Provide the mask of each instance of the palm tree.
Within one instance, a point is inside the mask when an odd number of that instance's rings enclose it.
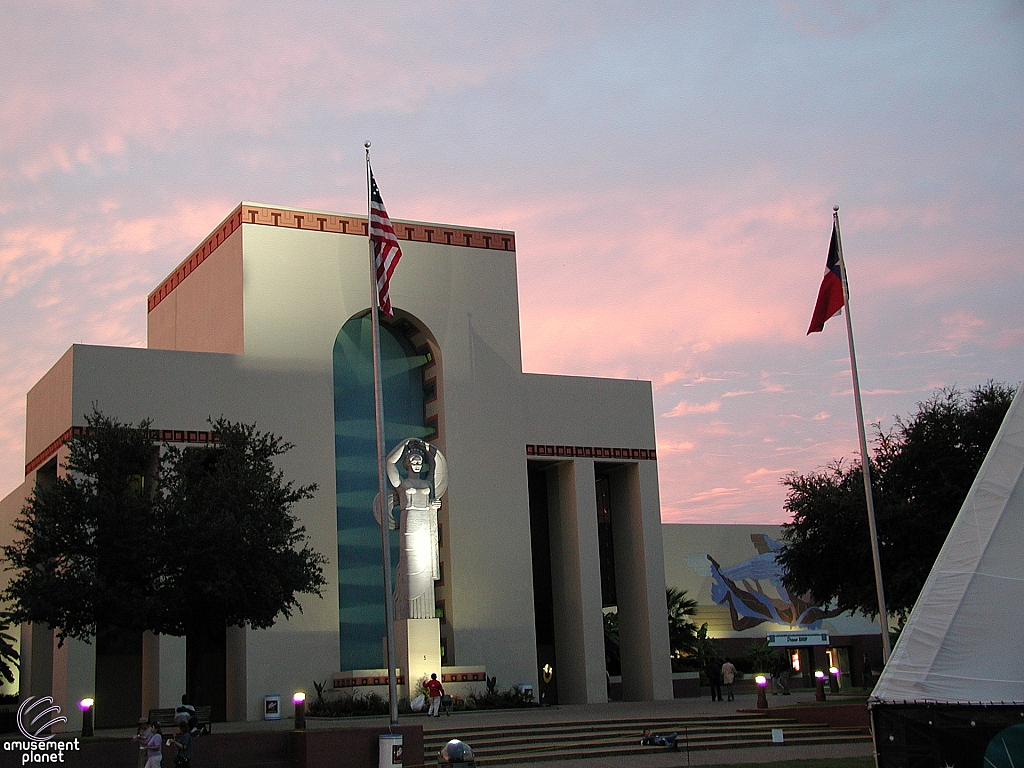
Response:
[[[686,591],[670,587],[666,588],[666,595],[670,648],[674,667],[679,666],[684,658],[698,656],[696,628],[690,617],[694,615],[697,607],[697,601],[686,597]]]

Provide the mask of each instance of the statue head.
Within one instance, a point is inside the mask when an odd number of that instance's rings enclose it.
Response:
[[[422,474],[427,464],[427,455],[426,446],[420,441],[408,443],[405,449],[405,454],[403,463],[407,470],[418,475]]]

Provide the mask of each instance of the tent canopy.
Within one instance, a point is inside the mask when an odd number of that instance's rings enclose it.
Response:
[[[872,694],[871,701],[883,704],[913,702],[998,704],[1024,702],[1024,397],[1019,389],[939,554],[892,655]]]

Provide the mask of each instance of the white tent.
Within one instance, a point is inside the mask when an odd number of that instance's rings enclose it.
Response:
[[[880,704],[925,703],[954,704],[979,704],[1024,703],[1024,396],[1020,387],[941,550],[890,659],[872,694],[871,701]]]

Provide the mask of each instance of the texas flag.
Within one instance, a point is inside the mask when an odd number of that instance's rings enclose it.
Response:
[[[839,263],[839,236],[837,227],[834,223],[831,241],[827,259],[826,270],[824,277],[820,286],[816,304],[807,334],[814,332],[821,332],[827,320],[839,314],[844,304],[844,295]]]

